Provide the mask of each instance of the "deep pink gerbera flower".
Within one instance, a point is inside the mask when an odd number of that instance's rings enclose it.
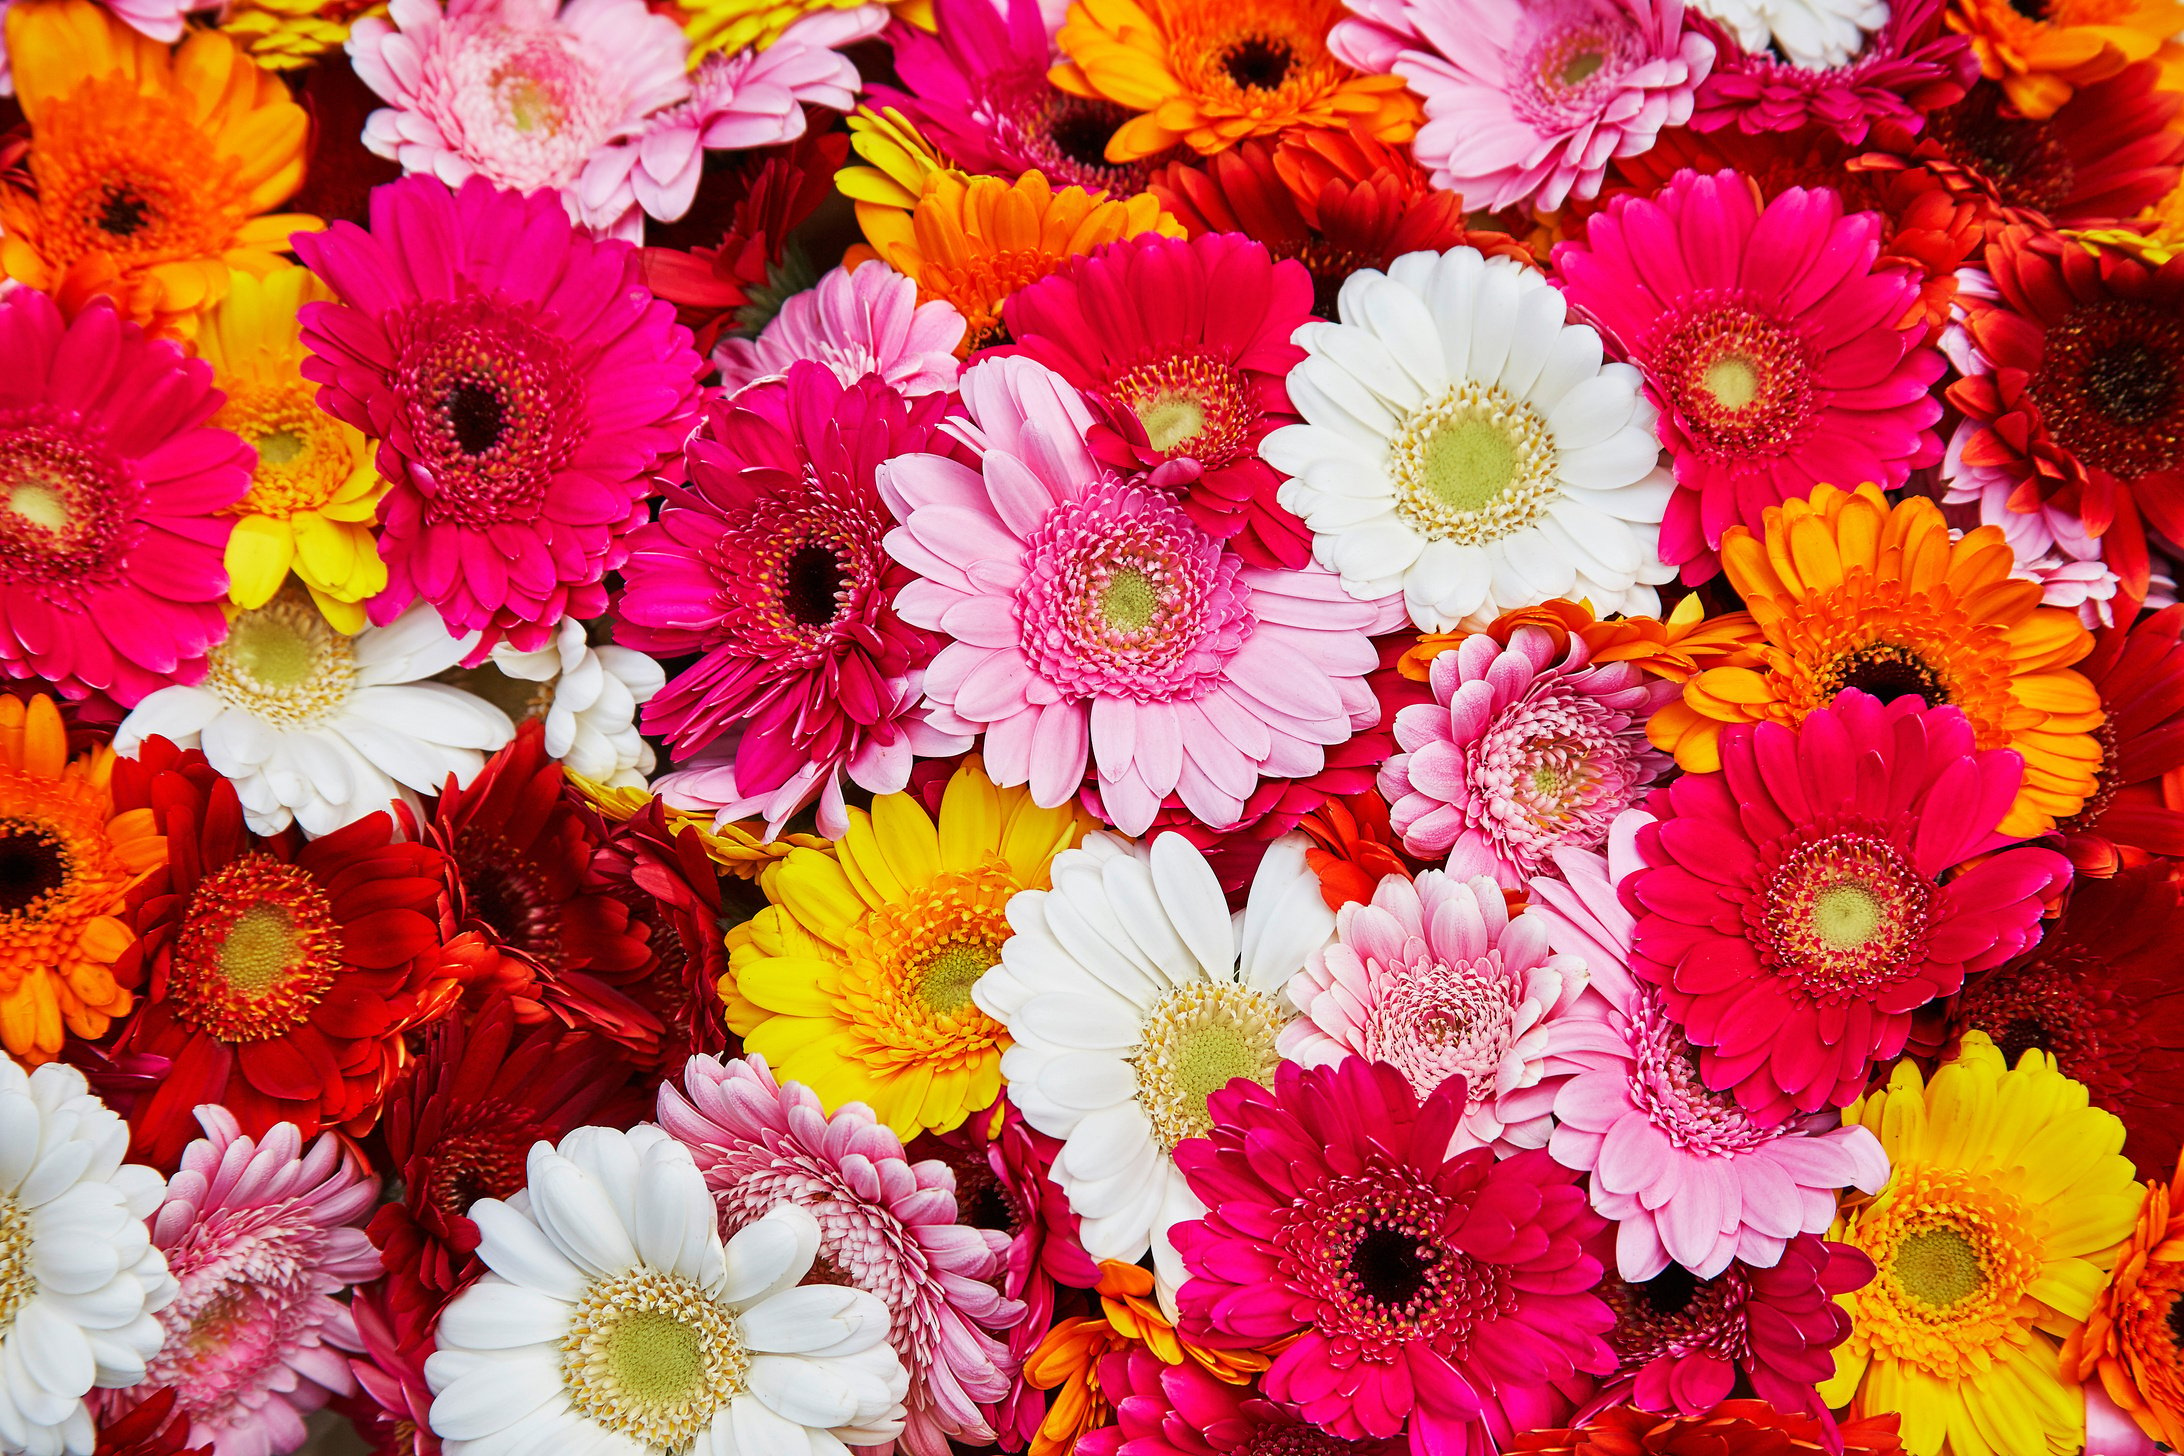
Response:
[[[1700,1075],[1765,1121],[1847,1104],[1862,1093],[1871,1067],[1902,1052],[1917,1008],[1959,989],[1966,973],[1995,967],[2038,941],[2043,899],[2068,883],[2069,861],[2047,849],[2018,845],[1996,830],[2018,789],[2023,762],[2009,750],[1978,750],[1964,714],[1907,697],[1887,704],[1848,688],[1793,729],[1770,723],[1730,727],[1721,738],[1722,772],[1685,774],[1648,802],[1661,821],[1641,828],[1635,844],[1645,867],[1633,872],[1623,893],[1638,911],[1630,969],[1661,989],[1667,1009],[1699,1051]]]
[[[1004,1272],[1010,1242],[1006,1234],[959,1224],[953,1172],[939,1159],[910,1163],[897,1136],[855,1102],[827,1117],[816,1094],[800,1083],[779,1084],[760,1056],[725,1063],[706,1055],[690,1059],[680,1088],[670,1081],[659,1088],[659,1122],[690,1150],[715,1197],[724,1236],[731,1236],[778,1204],[792,1201],[820,1218],[820,1277],[868,1290],[892,1312],[891,1340],[911,1378],[902,1448],[916,1456],[948,1456],[951,1440],[976,1447],[996,1439],[980,1406],[1004,1399],[1014,1383],[1017,1365],[996,1333],[1006,1330],[1023,1310],[994,1286]]]
[[[1614,1316],[1594,1292],[1603,1268],[1588,1248],[1604,1228],[1570,1174],[1539,1149],[1496,1160],[1490,1149],[1448,1152],[1467,1100],[1461,1077],[1419,1101],[1400,1069],[1355,1057],[1328,1068],[1280,1064],[1272,1090],[1240,1078],[1211,1096],[1212,1134],[1179,1144],[1175,1159],[1209,1213],[1172,1233],[1190,1276],[1180,1291],[1181,1333],[1195,1340],[1258,1346],[1289,1339],[1261,1379],[1266,1395],[1336,1436],[1351,1440],[1408,1434],[1415,1456],[1483,1453],[1555,1415],[1555,1383],[1613,1369],[1616,1357],[1602,1339]]]
[[[626,532],[644,520],[649,471],[682,446],[692,421],[700,361],[672,309],[644,289],[636,251],[623,242],[594,242],[576,230],[549,192],[519,197],[474,177],[455,193],[428,177],[407,177],[372,193],[370,232],[346,222],[296,240],[298,252],[344,302],[306,304],[300,313],[321,408],[381,441],[376,463],[394,485],[380,506],[390,587],[369,605],[373,622],[389,623],[419,595],[432,603],[456,633],[484,629],[528,651],[543,647],[562,616],[597,617],[607,606],[602,577],[627,555]]]
[[[1588,221],[1585,239],[1557,245],[1553,263],[1570,301],[1644,372],[1680,487],[1663,521],[1659,551],[1692,585],[1713,574],[1722,530],[1734,523],[1759,529],[1765,508],[1808,495],[1816,483],[1844,480],[1897,488],[1912,468],[1939,461],[1939,403],[1929,392],[1945,366],[1940,353],[1922,346],[1925,324],[1913,321],[1921,279],[1911,268],[1876,266],[1883,221],[1873,213],[1845,214],[1833,189],[1787,188],[1760,209],[1750,182],[1730,170],[1701,176],[1687,170],[1654,197],[1622,196]]]
[[[1559,1163],[1590,1174],[1592,1206],[1617,1224],[1616,1267],[1623,1279],[1639,1283],[1661,1276],[1675,1261],[1703,1279],[1719,1275],[1736,1259],[1752,1266],[1772,1266],[1793,1237],[1826,1232],[1836,1215],[1840,1189],[1878,1192],[1890,1175],[1887,1157],[1872,1132],[1828,1114],[1764,1124],[1698,1078],[1694,1049],[1664,1007],[1658,989],[1631,976],[1628,965],[1634,921],[1619,888],[1640,867],[1635,838],[1652,817],[1634,810],[1616,820],[1606,856],[1566,849],[1554,855],[1555,876],[1532,881],[1529,917],[1543,922],[1554,950],[1579,960],[1590,971],[1590,988],[1563,1025],[1563,1040],[1588,1069],[1558,1086],[1551,1151]]]
[[[1317,774],[1328,747],[1377,722],[1380,709],[1365,679],[1378,663],[1368,632],[1379,611],[1346,595],[1331,572],[1253,567],[1199,527],[1168,491],[1119,477],[1086,444],[1096,416],[1078,391],[1046,367],[1020,356],[991,359],[966,372],[961,384],[969,421],[950,423],[980,461],[976,468],[934,453],[897,457],[879,472],[880,491],[903,525],[886,536],[887,551],[921,577],[897,596],[896,609],[906,621],[953,637],[925,674],[933,728],[948,734],[985,734],[985,765],[998,785],[1029,784],[1035,803],[1056,807],[1075,794],[1092,764],[1105,810],[1125,833],[1142,833],[1171,792],[1214,828],[1236,823],[1259,779]]]
[[[1113,1424],[1083,1434],[1075,1449],[1076,1456],[1402,1456],[1406,1446],[1395,1438],[1340,1439],[1302,1421],[1265,1398],[1252,1386],[1230,1385],[1191,1361],[1171,1366],[1139,1345],[1101,1358],[1096,1369],[1100,1394],[1112,1410]]]
[[[1184,508],[1205,532],[1228,541],[1251,565],[1302,568],[1311,558],[1311,534],[1304,524],[1275,501],[1283,476],[1259,457],[1258,444],[1274,429],[1295,422],[1283,378],[1306,355],[1290,336],[1312,318],[1313,285],[1310,273],[1296,260],[1273,261],[1263,245],[1235,234],[1210,233],[1180,240],[1149,233],[1096,250],[1011,296],[1004,306],[1005,327],[1025,352],[1082,390],[1136,416],[1146,436],[1148,470],[1163,468],[1162,482],[1181,490]]]
[[[916,755],[961,751],[970,741],[926,734],[915,709],[926,664],[946,639],[912,626],[891,604],[914,576],[881,548],[892,520],[873,484],[875,469],[888,458],[928,448],[945,402],[938,394],[907,400],[870,375],[847,388],[821,363],[792,364],[786,382],[759,384],[712,406],[687,451],[689,484],[669,486],[660,518],[632,533],[616,634],[622,644],[662,656],[699,655],[644,707],[643,727],[665,737],[678,758],[718,746],[658,783],[657,791],[678,807],[714,809],[733,819],[758,812],[774,827],[817,798],[825,825],[842,822],[844,778],[875,794],[900,791]]]
[[[1644,726],[1653,711],[1677,696],[1677,686],[1625,662],[1593,664],[1585,643],[1574,633],[1558,658],[1553,634],[1538,626],[1518,626],[1505,645],[1481,632],[1433,658],[1428,675],[1435,702],[1402,708],[1393,725],[1400,749],[1380,770],[1378,785],[1406,849],[1423,859],[1480,866],[1508,888],[1521,888],[1557,848],[1596,848],[1605,842],[1610,823],[1669,767],[1669,760],[1647,742]]]
[[[18,286],[0,303],[0,499],[0,673],[44,679],[72,699],[103,692],[125,708],[169,682],[193,682],[203,674],[207,651],[226,636],[224,551],[234,520],[220,513],[249,490],[252,451],[236,434],[205,426],[222,401],[206,363],[184,358],[174,343],[150,340],[101,299],[66,321],[44,293]]]
[[[1944,0],[1893,0],[1887,21],[1850,63],[1833,67],[1798,66],[1769,49],[1747,52],[1725,37],[1711,75],[1700,87],[1691,126],[1702,133],[1733,125],[1747,133],[1790,132],[1809,126],[1826,127],[1851,146],[1863,143],[1876,123],[1892,123],[1915,135],[1923,126],[1926,114],[1959,102],[1981,74],[1969,38],[1942,30]]]

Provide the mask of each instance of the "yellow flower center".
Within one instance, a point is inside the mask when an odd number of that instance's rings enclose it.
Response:
[[[32,1268],[32,1234],[30,1216],[18,1200],[10,1195],[0,1194],[0,1337],[5,1337],[12,1329],[21,1310],[35,1292],[36,1282]]]
[[[944,945],[925,962],[918,981],[918,994],[934,1011],[946,1014],[958,1013],[971,1004],[971,991],[977,980],[999,962],[1001,945],[998,941],[986,940],[973,942],[955,942]]]
[[[268,383],[230,378],[219,380],[229,397],[211,423],[233,431],[255,446],[257,455],[250,492],[227,511],[233,515],[264,515],[281,520],[326,506],[355,473],[362,460],[362,439],[315,406],[311,385],[299,377]]]
[[[689,1278],[649,1268],[638,1268],[592,1283],[576,1307],[561,1346],[561,1375],[573,1407],[600,1426],[659,1452],[683,1450],[745,1386],[750,1359],[733,1315]]]
[[[280,728],[302,728],[318,723],[346,704],[357,681],[353,642],[339,633],[299,594],[288,590],[265,606],[236,616],[227,639],[210,653],[204,688]]]
[[[1139,1100],[1159,1137],[1170,1150],[1188,1138],[1204,1135],[1211,1127],[1209,1096],[1239,1077],[1270,1087],[1279,1061],[1275,1043],[1288,1016],[1273,996],[1230,982],[1195,982],[1176,989],[1154,1006],[1142,1026],[1139,1041],[1127,1059],[1136,1071]]]
[[[969,871],[943,872],[902,899],[877,908],[848,933],[843,987],[844,1017],[861,1035],[863,1056],[875,1069],[890,1072],[920,1065],[941,1069],[970,1066],[993,1053],[1006,1032],[971,1001],[971,988],[1000,958],[1000,947],[1010,934],[1003,908],[1019,886],[1004,862],[996,855]]]
[[[1760,376],[1752,361],[1741,355],[1732,354],[1723,356],[1707,366],[1702,376],[1703,386],[1718,404],[1730,411],[1742,410],[1750,405],[1759,394]]]
[[[184,909],[167,980],[166,998],[183,1021],[223,1042],[235,1044],[276,1039],[303,1023],[345,968],[342,935],[327,894],[306,870],[253,850],[200,880]]]
[[[1898,1285],[1913,1299],[1937,1307],[1951,1306],[1974,1294],[1986,1282],[1978,1251],[1962,1232],[1951,1226],[1937,1226],[1906,1236],[1898,1246],[1891,1271]]]
[[[2045,1256],[2040,1221],[2014,1194],[1971,1171],[1908,1164],[1899,1166],[1887,1191],[1851,1219],[1843,1239],[1870,1256],[1880,1272],[1873,1282],[1849,1297],[1857,1333],[1881,1356],[1902,1362],[1949,1382],[1979,1373],[2027,1336],[2036,1302],[2022,1298],[2041,1277]]]
[[[1391,442],[1391,471],[1398,514],[1421,536],[1483,546],[1531,525],[1556,496],[1556,448],[1545,422],[1532,407],[1497,386],[1464,381],[1409,415]]]
[[[70,524],[72,517],[64,491],[50,482],[33,477],[14,481],[6,496],[5,509],[34,525],[58,535]]]
[[[297,949],[296,927],[288,913],[276,904],[266,903],[250,906],[233,924],[217,952],[218,965],[228,984],[242,997],[253,1002],[263,999],[283,981]]]
[[[1151,448],[1166,453],[1199,434],[1206,424],[1206,411],[1196,400],[1184,395],[1167,394],[1154,397],[1139,404],[1135,412],[1145,428]]]

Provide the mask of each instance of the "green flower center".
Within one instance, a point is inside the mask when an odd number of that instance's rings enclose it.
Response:
[[[1916,1300],[1937,1307],[1951,1306],[1977,1292],[1987,1280],[1975,1246],[1958,1230],[1945,1226],[1925,1229],[1909,1234],[1900,1242],[1890,1268],[1898,1284]]]
[[[241,912],[217,950],[218,961],[225,980],[238,994],[251,1001],[261,1000],[285,980],[298,945],[294,922],[283,907],[264,902]]]
[[[1204,1135],[1212,1125],[1207,1099],[1239,1077],[1270,1087],[1279,1061],[1275,1043],[1288,1016],[1276,998],[1231,982],[1202,982],[1182,986],[1154,1006],[1128,1059],[1137,1073],[1138,1098],[1159,1137],[1171,1149],[1187,1138]]]

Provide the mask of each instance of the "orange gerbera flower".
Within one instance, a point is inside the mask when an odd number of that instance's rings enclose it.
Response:
[[[1986,78],[2000,82],[2015,109],[2027,118],[2046,119],[2071,97],[2076,87],[2108,79],[2131,63],[2151,58],[2161,62],[2165,89],[2184,89],[2184,48],[2171,39],[2184,29],[2184,5],[2174,0],[2052,0],[2037,9],[2007,0],[1951,0],[1945,17],[1949,28],[1968,37]]]
[[[52,0],[9,7],[5,25],[20,104],[33,132],[26,177],[0,189],[0,272],[53,295],[69,313],[95,296],[109,296],[125,315],[162,333],[189,335],[197,312],[225,296],[231,266],[260,277],[278,266],[291,232],[323,226],[315,217],[263,214],[292,195],[303,179],[308,118],[277,77],[259,68],[225,33],[195,30],[175,49],[141,35],[89,0]]]
[[[2090,653],[2094,640],[2071,611],[2040,606],[2040,584],[2011,577],[2015,558],[1999,527],[1983,526],[1954,541],[1937,505],[1916,497],[1893,506],[1869,483],[1852,494],[1824,484],[1809,499],[1767,508],[1761,534],[1739,525],[1724,532],[1722,568],[1747,605],[1760,637],[1755,664],[1713,666],[1686,681],[1682,701],[1661,709],[1648,724],[1648,737],[1687,770],[1718,771],[1720,730],[1729,723],[1771,721],[1792,725],[1851,686],[1888,701],[1911,694],[1964,711],[1982,749],[2010,748],[2026,761],[2023,785],[2000,830],[2027,838],[2078,812],[2095,787],[2102,752],[2094,733],[2105,719],[2096,689],[2072,666]]]
[[[1505,613],[1485,630],[1505,646],[1518,626],[1538,626],[1553,635],[1553,651],[1560,656],[1572,634],[1582,637],[1594,662],[1635,662],[1644,672],[1681,684],[1710,666],[1758,666],[1759,632],[1749,612],[1735,612],[1707,618],[1697,593],[1685,596],[1665,619],[1642,616],[1596,621],[1588,604],[1558,599]],[[1457,632],[1423,633],[1398,661],[1398,671],[1415,681],[1429,681],[1431,660],[1472,634]]]
[[[1104,152],[1109,162],[1132,162],[1186,144],[1202,155],[1222,151],[1249,137],[1269,135],[1297,126],[1359,129],[1382,141],[1408,141],[1419,123],[1419,104],[1397,75],[1360,75],[1334,58],[1324,43],[1330,28],[1348,13],[1338,0],[1114,0],[1074,0],[1056,40],[1066,58],[1048,73],[1053,85],[1075,96],[1104,99],[1141,114],[1114,131]]]
[[[19,1060],[36,1065],[56,1058],[66,1032],[95,1039],[131,1007],[131,994],[117,984],[111,968],[134,938],[119,914],[129,891],[166,859],[166,845],[149,807],[117,812],[110,787],[116,756],[103,744],[72,761],[62,717],[50,698],[0,696],[0,1043]]]
[[[2101,1389],[2148,1437],[2173,1449],[2184,1449],[2184,1318],[2184,1168],[2179,1168],[2168,1187],[2149,1181],[2135,1230],[2123,1248],[2108,1285],[2084,1325],[2070,1332],[2061,1351],[2063,1375],[2084,1383],[2098,1374]]]

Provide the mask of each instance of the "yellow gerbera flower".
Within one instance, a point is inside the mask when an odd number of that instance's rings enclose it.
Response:
[[[691,46],[691,65],[714,53],[732,55],[748,48],[764,50],[800,19],[822,11],[855,9],[869,0],[679,0],[680,19]],[[887,0],[895,16],[928,31],[935,29],[932,0]]]
[[[292,70],[310,65],[325,53],[343,47],[354,21],[386,11],[386,0],[230,0],[221,13],[219,28],[239,41],[259,66],[271,70]]]
[[[2094,733],[2105,719],[2096,689],[2070,666],[2090,653],[2093,639],[2072,612],[2041,606],[2040,584],[2012,578],[2015,556],[1998,526],[1982,526],[1955,540],[1935,503],[1918,497],[1893,505],[1870,483],[1851,494],[1823,484],[1809,499],[1766,509],[1761,533],[1736,525],[1723,533],[1723,571],[1743,598],[1762,640],[1751,647],[1759,664],[1714,666],[1685,682],[1682,700],[1658,711],[1648,724],[1648,737],[1687,770],[1717,771],[1719,734],[1729,723],[1773,721],[1793,726],[1844,688],[1857,688],[1887,700],[1911,694],[1964,711],[1982,749],[2012,748],[2026,761],[2023,785],[2000,830],[2027,838],[2078,812],[2096,784],[2102,751]]]
[[[764,839],[762,822],[755,819],[716,826],[714,816],[666,807],[663,811],[668,827],[677,835],[686,828],[694,831],[716,867],[742,880],[756,880],[766,868],[801,847],[832,856],[835,843],[815,835],[791,833],[778,840]],[[570,789],[607,820],[621,824],[641,812],[654,796],[643,787],[607,785],[566,770],[563,774]]]
[[[292,569],[332,626],[352,635],[366,624],[362,601],[384,589],[388,578],[371,530],[378,501],[388,487],[373,466],[370,446],[360,432],[317,408],[315,388],[299,371],[304,356],[296,314],[304,302],[333,299],[332,291],[306,269],[288,264],[260,279],[241,273],[232,278],[228,295],[203,318],[197,346],[228,398],[212,422],[237,433],[258,450],[250,492],[227,512],[239,518],[225,550],[231,601],[246,609],[270,602]]]
[[[2033,1048],[2011,1069],[1984,1033],[1967,1033],[1958,1057],[1925,1082],[1909,1059],[1898,1063],[1887,1087],[1852,1105],[1844,1116],[1876,1134],[1891,1160],[1891,1181],[1872,1201],[1844,1213],[1830,1235],[1870,1256],[1878,1271],[1872,1283],[1838,1299],[1853,1319],[1850,1337],[1835,1350],[1835,1375],[1819,1388],[1827,1404],[1863,1415],[1900,1412],[1904,1450],[1912,1456],[2077,1456],[2086,1426],[2081,1387],[2060,1375],[2058,1343],[2089,1315],[2139,1211],[2140,1193],[2132,1163],[2120,1154],[2126,1130],[2114,1115],[2090,1106],[2085,1086],[2060,1074],[2051,1054]]]
[[[318,218],[263,214],[293,194],[303,179],[309,119],[278,78],[256,67],[231,38],[217,31],[192,30],[175,50],[137,33],[91,0],[43,0],[9,7],[5,25],[19,101],[32,130],[28,188],[0,186],[0,272],[54,295],[66,311],[104,294],[129,317],[162,333],[189,335],[197,312],[225,295],[233,268],[260,277],[278,267],[292,232],[323,227]]]
[[[2013,108],[2030,119],[2050,118],[2082,86],[2108,79],[2135,62],[2152,58],[2162,65],[2162,85],[2168,89],[2184,88],[2184,48],[2173,39],[2184,29],[2184,5],[2174,0],[2048,0],[2034,10],[2018,0],[1951,0],[1945,15],[1948,28],[1967,37],[1987,79],[1999,82]]]
[[[1052,85],[1075,96],[1104,99],[1141,114],[1115,131],[1105,150],[1109,162],[1131,162],[1186,144],[1203,155],[1222,151],[1249,137],[1270,135],[1292,127],[1359,128],[1382,141],[1408,141],[1420,121],[1419,104],[1397,75],[1361,75],[1338,61],[1324,45],[1328,31],[1348,13],[1339,0],[1095,0],[1074,0],[1056,40],[1066,58],[1048,72]]]
[[[729,1026],[785,1078],[810,1084],[829,1110],[861,1101],[906,1141],[922,1130],[946,1133],[999,1098],[1006,1032],[971,1001],[972,984],[997,962],[1009,931],[1003,909],[1015,892],[1047,886],[1049,862],[1091,827],[1074,806],[1040,809],[1024,788],[997,789],[972,758],[949,781],[937,824],[910,793],[878,796],[869,814],[853,809],[836,858],[801,848],[767,869],[760,882],[771,905],[729,934],[730,972],[721,982]]]

